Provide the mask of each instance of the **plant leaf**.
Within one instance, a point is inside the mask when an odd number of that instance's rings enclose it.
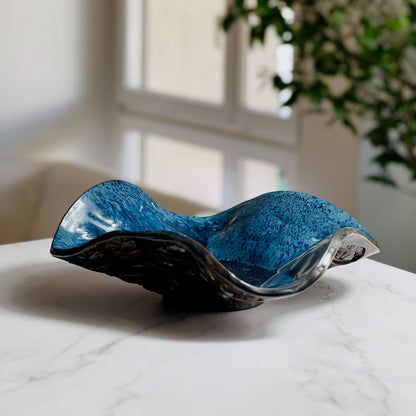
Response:
[[[393,187],[397,187],[397,185],[395,181],[390,178],[386,176],[380,175],[370,175],[365,178],[365,179],[371,181],[380,183]]]

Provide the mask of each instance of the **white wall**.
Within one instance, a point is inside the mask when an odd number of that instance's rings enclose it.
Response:
[[[361,141],[339,125],[327,126],[325,116],[313,116],[300,117],[299,174],[299,190],[316,195],[333,203],[346,211],[357,219],[377,240],[381,248],[381,253],[372,258],[390,265],[416,272],[416,184],[408,183],[408,173],[403,169],[395,169],[393,173],[400,185],[411,191],[408,193],[365,180],[368,175],[376,173],[378,168],[369,162],[376,152],[366,141]]]
[[[30,155],[45,158],[88,160],[96,164],[105,164],[111,161],[111,157],[114,133],[114,120],[113,97],[114,87],[113,74],[115,2],[111,0],[0,0],[0,155],[4,158],[15,156]]]
[[[355,137],[343,126],[337,123],[328,125],[329,115],[304,115],[299,118],[299,191],[315,195],[330,202],[356,217],[358,205],[358,174],[359,140]]]
[[[359,186],[359,219],[375,237],[381,247],[381,252],[374,259],[397,267],[416,272],[416,184],[409,184],[407,180],[408,173],[401,169],[395,169],[393,174],[400,184],[410,190],[411,193],[407,194],[402,191],[371,182],[362,179]],[[369,162],[374,155],[376,151],[363,141],[361,148],[360,172],[362,178],[377,172],[377,168]]]

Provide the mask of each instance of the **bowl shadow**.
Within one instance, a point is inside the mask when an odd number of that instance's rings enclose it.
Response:
[[[85,270],[71,265],[54,263],[19,270],[19,278],[13,277],[9,296],[1,296],[0,300],[7,308],[23,313],[98,327],[113,329],[136,335],[174,340],[213,341],[249,340],[263,338],[278,330],[278,321],[286,315],[299,310],[318,308],[324,303],[331,302],[347,294],[348,289],[345,283],[330,277],[325,277],[304,293],[289,298],[270,301],[256,308],[242,311],[217,313],[202,313],[183,311],[166,306],[159,295],[148,291],[137,285],[126,283],[116,278]],[[0,280],[8,279],[7,274],[16,274],[10,271],[0,275]]]

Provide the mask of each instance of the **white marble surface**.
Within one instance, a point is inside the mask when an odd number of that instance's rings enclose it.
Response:
[[[284,300],[273,301],[255,309],[237,312],[212,314],[188,314],[165,310],[159,296],[110,277],[86,271],[49,257],[49,239],[0,247],[0,415],[61,415],[259,415],[396,415],[416,415],[416,275],[368,260],[330,270],[320,282],[306,293]]]

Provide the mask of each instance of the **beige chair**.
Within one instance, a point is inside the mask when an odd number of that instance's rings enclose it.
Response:
[[[118,179],[112,172],[88,167],[71,163],[61,162],[9,161],[0,161],[0,244],[52,237],[62,217],[75,199],[92,186],[100,182],[111,179]],[[170,195],[142,186],[160,206],[171,211],[189,215],[196,215],[200,213],[213,211],[209,207],[178,197]]]

